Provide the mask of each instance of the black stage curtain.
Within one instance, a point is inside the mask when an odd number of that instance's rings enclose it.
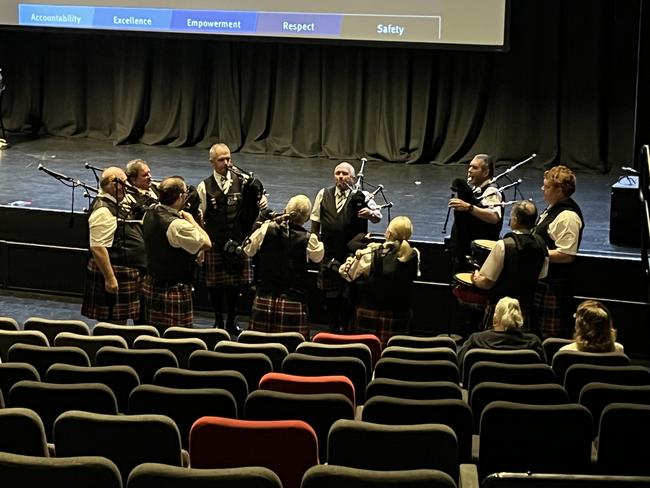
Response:
[[[512,0],[510,51],[505,53],[242,41],[100,33],[0,30],[0,62],[8,85],[3,105],[4,124],[10,131],[109,139],[116,144],[133,143],[206,146],[218,141],[227,142],[234,151],[305,157],[356,158],[364,156],[392,162],[466,162],[476,152],[489,152],[499,161],[517,161],[536,151],[538,165],[562,162],[593,171],[608,171],[611,165],[632,163],[637,35],[639,0]]]

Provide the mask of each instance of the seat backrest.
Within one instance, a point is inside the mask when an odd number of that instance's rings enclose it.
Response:
[[[24,330],[36,330],[42,332],[47,337],[50,344],[54,344],[57,334],[64,332],[69,332],[81,335],[90,336],[90,329],[87,323],[80,320],[67,320],[49,319],[37,317],[29,317],[24,322],[23,326]]]
[[[340,375],[328,376],[319,376],[311,377],[272,372],[267,374],[260,380],[259,389],[273,391],[288,393],[309,394],[336,393],[344,395],[356,406],[354,385],[349,378]]]
[[[588,364],[614,366],[625,366],[630,364],[629,358],[624,354],[616,352],[608,353],[595,353],[564,350],[566,351],[558,351],[553,357],[551,365],[556,374],[559,383],[564,384],[565,373],[569,367],[575,364]]]
[[[16,331],[10,330],[0,330],[0,362],[7,362],[8,358],[8,352],[11,346],[15,344],[29,344],[43,346],[50,346],[47,337],[41,331],[28,331],[20,330]]]
[[[505,364],[538,364],[543,362],[538,353],[530,349],[500,350],[484,349],[479,348],[469,350],[462,359],[462,385],[467,388],[469,381],[469,374],[474,364],[480,361],[487,361]]]
[[[302,420],[309,424],[314,430],[318,438],[320,458],[322,462],[327,462],[327,437],[332,424],[339,419],[354,419],[355,409],[351,401],[342,394],[299,394],[262,390],[258,390],[249,394],[246,401],[244,417],[249,420]]]
[[[369,399],[376,396],[384,396],[407,399],[433,400],[444,399],[462,399],[462,391],[459,385],[456,383],[445,381],[418,382],[410,381],[396,380],[388,378],[376,378],[369,383],[366,392],[366,398]]]
[[[17,331],[20,329],[18,322],[14,319],[10,317],[0,316],[0,330]]]
[[[151,384],[155,373],[161,368],[166,367],[178,367],[178,363],[175,356],[171,351],[164,349],[150,349],[142,350],[122,349],[109,346],[105,346],[98,351],[96,355],[96,364],[99,366],[105,366],[126,365],[132,367],[138,375],[141,384]]]
[[[47,457],[49,455],[44,425],[37,413],[32,410],[24,408],[1,408],[0,413],[0,452],[18,454],[22,455]]]
[[[34,366],[26,363],[17,363],[0,363],[0,392],[6,400],[8,400],[11,387],[16,383],[23,380],[40,381],[40,375]]]
[[[288,351],[286,347],[279,343],[264,343],[266,344],[255,343],[251,344],[232,341],[221,341],[216,345],[214,350],[217,352],[241,354],[239,353],[261,353],[266,355],[270,360],[273,366],[273,371],[280,371],[283,359],[288,355]]]
[[[119,413],[125,413],[128,411],[128,399],[131,392],[135,387],[139,385],[139,378],[136,372],[132,367],[123,365],[83,367],[63,364],[54,364],[47,370],[46,381],[52,383],[64,384],[87,383],[100,383],[109,387],[114,394],[117,402]]]
[[[217,417],[202,417],[192,427],[190,438],[190,459],[192,467],[198,469],[231,468],[247,466],[257,466],[266,467],[276,473],[282,482],[283,488],[299,488],[304,474],[310,467],[318,464],[318,444],[315,432],[307,423],[295,420],[259,421],[228,419]],[[253,450],[250,446],[260,446]]]
[[[244,353],[240,354],[209,351],[196,351],[191,356],[189,362],[189,368],[193,370],[202,371],[219,371],[232,370],[240,372],[246,379],[249,392],[254,391],[257,387],[261,378],[267,373],[273,371],[273,366],[270,359],[265,354],[259,353]]]
[[[542,343],[542,345],[545,355],[546,362],[550,365],[555,354],[564,346],[573,342],[575,342],[571,339],[550,337],[545,339]]]
[[[425,337],[421,337],[406,335],[395,335],[390,338],[387,343],[387,347],[396,346],[415,348],[431,348],[446,347],[451,349],[455,352],[457,349],[456,343],[452,337],[443,335],[441,336]]]
[[[136,467],[131,473],[128,479],[127,488],[207,488],[221,486],[232,488],[282,488],[282,483],[276,474],[268,468],[258,467],[247,467],[224,469],[196,469],[183,467],[169,466],[153,463],[145,463]]]
[[[568,473],[586,473],[590,470],[593,421],[588,409],[576,404],[554,405],[531,405],[500,401],[496,401],[489,404],[483,411],[480,424],[479,473],[481,478],[495,472],[505,471],[514,472]]]
[[[54,340],[54,346],[59,347],[76,347],[85,351],[89,358],[91,365],[95,365],[97,351],[102,347],[109,346],[126,349],[129,346],[124,338],[116,335],[96,336],[81,335],[69,332],[60,332]]]
[[[481,488],[552,488],[556,487],[569,488],[645,488],[650,485],[650,477],[624,476],[611,476],[603,477],[602,475],[553,474],[523,473],[495,473],[485,477],[481,483]]]
[[[198,338],[162,338],[154,336],[145,336],[143,335],[136,338],[133,344],[133,349],[137,350],[150,349],[166,349],[173,353],[176,358],[180,368],[187,368],[190,355],[195,351],[201,350],[206,351],[207,347],[204,341]]]
[[[650,385],[650,370],[642,366],[607,366],[587,364],[574,364],[568,368],[565,374],[564,386],[568,393],[572,401],[577,402],[582,388],[589,383],[594,382],[624,385]]]
[[[388,378],[406,381],[446,381],[459,384],[459,372],[456,363],[444,360],[425,361],[421,361],[392,358],[382,358],[378,362],[375,368],[375,378]]]
[[[609,475],[623,475],[650,476],[650,465],[647,461],[647,449],[641,448],[646,442],[650,435],[650,405],[644,405],[624,403],[613,403],[606,406],[601,414],[598,437],[597,454],[597,469],[599,473]]]
[[[358,343],[348,343],[334,344],[311,342],[303,342],[297,347],[296,352],[302,354],[320,357],[351,357],[359,359],[363,362],[366,369],[367,377],[367,381],[371,380],[373,368],[372,354],[369,348],[366,344]]]
[[[469,406],[465,401],[452,399],[444,400],[411,400],[377,396],[366,402],[362,412],[362,420],[379,424],[396,425],[408,425],[437,423],[449,426],[456,435],[458,443],[458,455],[460,463],[471,463],[472,439],[472,413]]]
[[[249,330],[244,330],[238,337],[238,342],[250,344],[275,343],[283,344],[287,349],[289,353],[294,352],[300,343],[305,342],[305,337],[301,334],[297,332],[283,332],[271,333]]]
[[[591,413],[593,417],[595,426],[599,426],[600,417],[602,412],[606,406],[612,403],[631,403],[643,405],[650,405],[650,386],[620,385],[593,382],[584,386],[579,395],[579,403],[587,408]]]
[[[58,347],[40,346],[20,343],[14,345],[9,349],[8,356],[8,361],[26,363],[33,365],[37,370],[41,378],[45,378],[47,370],[50,366],[56,363],[76,365],[79,366],[90,366],[90,361],[88,355],[82,350],[76,347]]]
[[[45,486],[75,488],[122,488],[120,474],[114,463],[102,457],[69,457],[65,458],[53,457],[29,456],[0,452],[0,486],[7,487],[16,487],[20,486],[31,487]]]
[[[437,469],[450,475],[454,480],[458,480],[458,449],[456,435],[450,427],[439,424],[397,425],[387,425],[351,420],[339,420],[333,424],[328,437],[328,464],[363,469],[384,471],[426,469]]]
[[[450,476],[442,471],[426,469],[413,470],[385,471],[365,470],[354,468],[331,465],[319,465],[312,468],[305,474],[302,488],[399,488],[455,488],[456,484]]]
[[[188,389],[172,388],[153,385],[140,385],[133,390],[129,399],[129,414],[157,414],[169,416],[176,424],[180,433],[183,448],[189,448],[189,435],[191,427],[196,420],[206,415],[230,418],[237,418],[238,414],[235,399],[228,391],[221,389]]]
[[[353,335],[337,334],[325,332],[320,332],[313,337],[312,341],[314,342],[328,344],[338,344],[361,343],[367,345],[371,352],[373,368],[381,356],[382,346],[381,342],[378,337],[372,334],[359,334]]]
[[[109,459],[116,464],[125,483],[131,470],[137,465],[147,462],[153,462],[177,466],[181,466],[181,446],[178,428],[170,418],[162,415],[107,415],[78,411],[68,411],[58,417],[54,426],[54,441],[58,457],[78,456],[102,456]]]
[[[135,339],[141,335],[159,336],[159,332],[155,327],[148,325],[124,325],[112,324],[104,322],[98,322],[94,327],[92,331],[92,335],[96,336],[117,335],[125,339],[129,348],[132,348]]]
[[[403,346],[387,346],[382,352],[382,358],[386,358],[388,357],[413,360],[445,360],[457,363],[457,357],[455,351],[447,347],[416,348]]]
[[[211,389],[222,389],[228,391],[236,401],[238,416],[244,411],[244,404],[249,391],[245,377],[239,371],[198,371],[176,368],[161,368],[156,374],[153,381],[155,385],[173,388],[200,389],[206,388]]]
[[[230,340],[230,336],[228,332],[223,329],[213,328],[197,328],[175,327],[169,327],[164,332],[163,337],[171,339],[186,338],[200,338],[206,345],[207,350],[212,351],[218,342],[225,340]]]
[[[365,392],[367,385],[367,377],[366,368],[364,364],[360,359],[351,357],[321,357],[302,354],[297,352],[289,354],[283,363],[282,372],[288,374],[306,376],[324,376],[339,375],[347,377],[354,384],[357,405],[362,405],[365,401]]]
[[[97,383],[62,384],[28,381],[22,381],[15,384],[10,391],[9,404],[12,407],[28,408],[36,412],[42,420],[48,441],[51,442],[54,422],[59,415],[70,410],[80,410],[91,412],[110,414],[118,414],[117,403],[113,392],[105,385]]]
[[[495,382],[482,382],[473,389],[469,398],[474,420],[474,433],[479,434],[480,421],[481,416],[486,406],[495,401],[504,401],[527,404],[540,405],[567,404],[569,400],[567,393],[563,387],[557,384],[548,383],[548,384],[517,385]]]
[[[474,387],[484,382],[495,382],[524,385],[527,384],[539,384],[552,383],[557,384],[557,380],[554,372],[550,366],[544,363],[530,364],[506,364],[489,361],[480,361],[473,364],[471,369],[466,386],[470,396]]]

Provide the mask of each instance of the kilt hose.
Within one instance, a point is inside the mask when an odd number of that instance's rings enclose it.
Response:
[[[300,332],[304,337],[309,337],[308,310],[307,304],[299,301],[289,299],[284,295],[276,296],[261,294],[257,294],[254,300],[251,312],[251,317],[248,329],[264,332]]]
[[[202,268],[203,279],[202,280],[207,288],[213,288],[226,286],[231,287],[238,287],[251,284],[253,278],[253,273],[251,263],[251,258],[246,255],[241,256],[238,263],[232,266],[225,262],[221,250],[209,249],[204,253],[204,262]]]
[[[155,285],[151,277],[147,276],[142,281],[142,294],[144,302],[144,319],[146,324],[152,325],[158,329],[161,333],[168,328],[173,326],[186,327],[192,327],[193,323],[193,311],[192,286],[180,283],[169,287],[159,286]]]
[[[536,317],[537,327],[537,332],[541,333],[542,340],[549,337],[572,338],[575,325],[573,318],[574,307],[573,302],[573,291],[570,281],[566,279],[555,279],[550,281],[544,280],[538,281],[534,299],[534,313]]]
[[[119,286],[118,293],[114,295],[107,293],[105,289],[105,280],[93,258],[90,258],[86,270],[84,292],[81,314],[89,318],[107,322],[116,321],[123,322],[129,319],[137,320],[140,314],[140,278],[138,269],[119,266],[112,266]]]
[[[398,312],[371,309],[361,306],[355,307],[354,322],[354,332],[361,334],[374,334],[379,338],[384,347],[387,343],[389,338],[397,334],[403,334],[408,333],[412,314],[411,310]]]

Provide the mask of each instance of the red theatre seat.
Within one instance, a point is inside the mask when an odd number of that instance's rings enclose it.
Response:
[[[311,377],[272,372],[267,374],[260,380],[259,389],[287,393],[306,394],[339,393],[345,396],[355,405],[355,393],[354,386],[350,379],[344,376],[339,375],[323,376],[317,376]]]
[[[312,341],[314,342],[328,344],[338,344],[361,343],[367,345],[370,349],[372,356],[373,367],[380,358],[381,357],[382,347],[381,342],[378,337],[372,334],[365,334],[349,335],[320,332],[313,337]]]

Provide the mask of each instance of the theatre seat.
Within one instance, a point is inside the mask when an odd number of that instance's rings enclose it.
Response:
[[[82,350],[76,347],[58,347],[40,346],[28,344],[15,344],[8,350],[8,361],[12,362],[27,363],[33,365],[38,372],[41,378],[45,378],[48,368],[54,364],[67,364],[79,366],[90,366],[90,360],[87,354]]]
[[[319,465],[312,468],[306,473],[301,488],[456,488],[456,484],[450,476],[442,471],[426,469],[399,471],[377,471],[330,465]]]
[[[367,345],[371,351],[373,366],[375,365],[381,356],[382,346],[381,342],[378,337],[372,334],[353,334],[349,335],[324,332],[320,332],[313,337],[312,341],[314,342],[328,344],[338,344],[361,343]]]
[[[422,337],[407,335],[395,335],[388,340],[387,347],[397,346],[415,348],[429,348],[446,347],[452,349],[455,353],[457,349],[456,344],[453,338],[446,336]]]
[[[585,364],[574,364],[567,369],[565,376],[564,385],[572,401],[578,401],[580,393],[583,387],[592,382],[605,383],[619,385],[650,385],[650,370],[642,366],[608,366]]]
[[[24,321],[23,328],[25,330],[36,330],[41,332],[47,337],[50,344],[54,344],[56,336],[60,333],[65,332],[88,336],[90,335],[90,330],[89,325],[80,320],[67,320],[49,319],[38,317],[29,317]]]
[[[258,343],[250,344],[241,342],[229,341],[221,341],[215,346],[214,351],[233,354],[260,353],[266,355],[273,365],[273,371],[280,371],[283,360],[289,354],[288,350],[283,344],[277,343]]]
[[[10,330],[0,330],[0,362],[8,362],[8,350],[15,344],[29,344],[41,346],[48,346],[50,345],[46,336],[42,332],[38,331]]]
[[[529,364],[507,364],[488,361],[479,361],[473,365],[469,375],[468,384],[464,385],[468,391],[468,397],[471,397],[471,393],[475,387],[485,382],[495,382],[519,385],[534,384],[558,384],[555,374],[551,367],[545,363]]]
[[[230,340],[230,335],[224,329],[210,328],[197,328],[175,327],[171,327],[166,329],[163,335],[164,338],[174,339],[187,338],[197,338],[202,340],[206,345],[207,350],[212,351],[218,342],[225,340]]]
[[[0,410],[0,452],[18,454],[22,455],[46,457],[49,455],[44,425],[37,413],[30,409],[24,408],[4,408]]]
[[[14,319],[10,317],[0,316],[0,330],[17,331],[20,329],[19,323]]]
[[[116,348],[109,346],[105,346],[98,351],[96,357],[96,362],[97,366],[109,366],[126,365],[132,367],[138,375],[141,384],[152,384],[155,373],[161,368],[166,367],[178,367],[178,363],[175,356],[171,351],[164,349],[156,349],[136,350]]]
[[[34,366],[26,363],[21,363],[14,362],[10,363],[0,363],[0,391],[7,402],[9,398],[9,392],[12,386],[16,383],[23,380],[40,381],[40,375]]]
[[[458,384],[460,376],[458,368],[455,362],[443,360],[424,361],[393,358],[387,357],[379,360],[375,368],[375,378],[387,378],[405,381],[444,381]]]
[[[163,338],[152,336],[141,335],[134,340],[132,349],[137,350],[164,349],[173,353],[176,358],[180,368],[187,368],[189,363],[189,358],[194,351],[206,351],[207,347],[204,341],[198,338]]]
[[[559,383],[564,385],[565,375],[569,367],[575,364],[587,364],[611,366],[626,366],[630,364],[630,360],[625,354],[616,352],[608,353],[595,353],[575,351],[568,351],[558,351],[553,357],[551,365],[556,374]]]
[[[354,386],[348,377],[342,376],[303,376],[272,372],[274,373],[268,373],[260,380],[259,389],[264,390],[288,393],[307,394],[338,393],[346,396],[356,407]]]
[[[265,354],[259,353],[241,353],[241,354],[210,351],[196,351],[190,356],[189,365],[190,370],[203,371],[222,371],[231,370],[240,372],[246,379],[249,392],[254,391],[262,377],[273,370],[273,366],[271,361]]]
[[[650,464],[648,458],[647,442],[650,437],[650,405],[643,405],[624,403],[612,403],[605,407],[601,415],[598,437],[597,450],[597,471],[604,475],[621,475],[650,476]]]
[[[283,488],[299,488],[304,474],[311,467],[319,463],[317,438],[313,429],[306,422],[291,420],[263,421],[240,420],[215,417],[203,417],[195,422],[190,433],[190,458],[192,467],[198,469],[232,468],[251,466],[260,466],[270,469],[280,478]]]
[[[183,468],[153,463],[143,463],[135,468],[129,476],[126,488],[209,488],[221,486],[231,488],[282,488],[282,483],[276,474],[268,468],[258,467],[247,467],[224,469],[201,469]]]
[[[81,335],[69,332],[61,332],[56,337],[54,341],[54,346],[59,347],[76,347],[82,349],[88,356],[92,366],[96,365],[96,354],[98,350],[105,346],[109,346],[127,349],[128,345],[124,338],[116,335],[94,336]]]
[[[411,360],[445,360],[457,363],[457,357],[455,351],[447,347],[416,348],[401,346],[387,346],[382,352],[381,358],[386,358],[390,357],[395,358]]]
[[[371,380],[373,371],[373,365],[372,354],[368,346],[361,343],[339,344],[331,344],[312,342],[303,342],[296,348],[296,353],[319,357],[349,357],[356,358],[362,361],[366,369],[367,382]]]
[[[289,353],[294,352],[300,343],[305,342],[305,337],[301,334],[297,332],[284,332],[272,333],[250,330],[243,330],[240,334],[237,340],[241,343],[254,344],[275,343],[279,343],[285,346]]]
[[[94,327],[92,331],[93,336],[117,335],[125,339],[129,348],[132,348],[135,339],[141,335],[159,336],[159,332],[155,327],[148,325],[124,325],[112,324],[104,322],[98,322]]]
[[[469,376],[473,365],[481,361],[486,361],[503,364],[515,364],[519,365],[526,364],[538,364],[543,363],[543,359],[534,351],[529,349],[507,350],[495,350],[478,348],[467,351],[463,358],[458,358],[462,360],[461,370],[462,374],[462,383],[464,388],[468,388],[469,382]]]

